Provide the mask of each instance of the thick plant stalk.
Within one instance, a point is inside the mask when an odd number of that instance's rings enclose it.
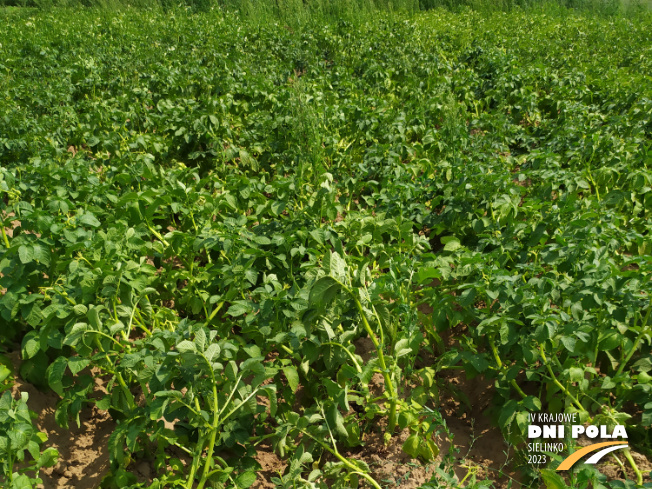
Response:
[[[213,386],[214,404],[214,416],[209,439],[206,460],[203,471],[202,477],[197,487],[201,489],[203,488],[207,480],[213,458],[213,454],[216,440],[216,438],[220,423],[219,415],[217,411],[218,410],[217,393],[216,387],[214,382]],[[191,478],[190,482],[192,482]]]
[[[503,369],[503,364],[498,352],[497,348],[492,338],[490,338],[489,341],[490,347],[494,356],[496,362],[500,371]],[[514,379],[510,380],[510,384],[519,394],[522,398],[526,398],[527,396]]]
[[[397,394],[392,381],[386,364],[384,355],[382,350],[383,346],[380,342],[370,326],[361,303],[353,294],[351,290],[347,288],[346,290],[351,294],[358,309],[365,329],[370,337],[377,351],[379,362],[383,377],[389,393],[390,401],[390,410],[387,431],[391,437],[396,427],[397,421],[397,407],[398,401]]]
[[[146,223],[147,226],[149,230],[165,247],[169,247],[169,244],[161,234],[157,231],[148,223]]]
[[[225,416],[223,414],[229,406],[232,399],[236,392],[242,378],[242,374],[237,378],[233,389],[220,409],[218,398],[217,384],[214,372],[211,364],[205,356],[201,355],[208,367],[212,382],[212,386],[213,404],[211,408],[213,412],[213,418],[208,436],[208,441],[206,445],[201,437],[197,447],[199,447],[194,457],[189,476],[186,485],[186,489],[191,489],[194,487],[195,477],[199,468],[199,459],[205,447],[207,453],[205,459],[200,480],[197,484],[196,489],[203,489],[208,479],[215,471],[211,471],[211,467],[214,460],[213,456],[218,433],[220,428],[228,418],[229,418],[259,392],[259,388],[254,390],[238,405],[233,408]],[[197,412],[201,411],[197,406]]]
[[[624,456],[628,461],[634,472],[636,476],[636,480],[637,486],[642,486],[643,482],[643,476],[637,465],[633,459],[629,448],[625,448],[623,451]]]
[[[213,406],[212,405],[213,415],[213,420],[209,437],[209,442],[207,448],[207,453],[206,460],[203,471],[202,477],[198,485],[198,489],[202,489],[206,482],[210,468],[218,429],[220,425],[220,411],[218,399],[217,385],[212,366],[205,356],[201,354],[201,356],[206,363],[211,376],[212,384]],[[193,460],[193,465],[189,479],[187,489],[191,489],[194,482],[194,473],[196,469],[195,460]],[[201,455],[201,451],[203,451],[203,442],[199,445],[201,449],[197,455]],[[225,408],[231,398],[231,397],[225,402]],[[236,383],[236,389],[240,380],[240,376]]]
[[[543,361],[549,374],[555,385],[557,385],[564,394],[571,399],[571,400],[578,408],[581,412],[586,412],[586,409],[582,405],[558,380],[554,374],[550,365],[546,357],[544,352],[543,345],[539,345],[539,350]]]
[[[225,301],[220,301],[214,309],[210,315],[207,319],[205,323],[205,327],[209,327],[208,326],[213,319],[214,319],[216,315],[221,309],[225,303]]]
[[[611,453],[611,457],[615,460],[618,465],[623,472],[624,475],[626,472],[625,466],[624,465],[620,459],[613,453]]]
[[[192,489],[194,482],[195,476],[199,463],[199,458],[201,454],[201,451],[197,451],[193,456],[193,460],[191,466],[190,472],[187,480],[186,489]],[[202,451],[204,445],[203,438],[204,437],[200,436],[197,445]]]
[[[389,413],[387,430],[385,434],[385,442],[388,443],[395,430],[397,423],[397,416],[398,396],[389,372],[383,351],[384,341],[378,337],[371,327],[368,321],[363,307],[360,301],[351,288],[348,287],[341,282],[334,279],[342,289],[348,293],[353,300],[358,310],[365,330],[371,339],[378,354],[378,359],[387,391],[388,391],[390,408]],[[381,334],[382,336],[382,325],[379,324]]]
[[[7,249],[11,248],[10,247],[10,243],[7,235],[4,226],[1,227],[2,231],[2,235],[4,243]]]

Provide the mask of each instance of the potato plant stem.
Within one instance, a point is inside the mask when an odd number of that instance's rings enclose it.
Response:
[[[133,395],[129,389],[127,384],[123,377],[121,372],[117,371],[114,363],[109,356],[108,352],[103,347],[99,338],[97,335],[94,339],[99,351],[103,353],[108,363],[112,369],[112,372],[122,390],[129,408],[131,410],[135,409],[136,405]],[[103,333],[96,331],[92,331],[112,340],[118,344],[121,348],[123,345],[115,340],[115,339]]]
[[[355,366],[358,373],[362,373],[362,369],[354,355],[343,345],[339,343],[335,342],[326,342],[322,344],[324,345],[337,346],[343,349],[344,352],[348,354]]]
[[[200,355],[208,367],[212,383],[212,393],[213,399],[212,412],[213,418],[208,436],[208,442],[205,446],[202,439],[199,444],[186,485],[186,489],[192,489],[201,454],[205,448],[207,451],[201,477],[195,489],[203,489],[208,479],[215,471],[210,471],[214,461],[213,455],[218,432],[221,425],[248,401],[259,392],[258,388],[254,390],[236,406],[224,416],[223,414],[230,404],[231,400],[235,394],[242,378],[242,373],[236,380],[233,388],[220,410],[218,398],[217,384],[212,365],[204,355]]]
[[[151,336],[152,334],[151,330],[150,330],[145,326],[145,322],[139,309],[137,312],[138,319],[135,322],[137,326],[143,330],[147,335],[147,336]]]
[[[148,223],[146,223],[149,230],[165,247],[169,247],[169,244],[158,231],[157,231]]]
[[[614,459],[624,474],[626,473],[626,469],[624,465],[620,459],[614,454],[616,453],[611,453],[612,458]]]
[[[549,375],[557,387],[577,406],[580,411],[586,412],[586,409],[582,405],[577,399],[577,398],[570,393],[567,388],[562,385],[555,376],[553,371],[548,361],[543,348],[543,345],[539,345],[539,349],[544,365],[545,365]]]
[[[123,338],[127,341],[128,341],[131,334],[132,327],[134,322],[134,317],[137,311],[137,307],[142,297],[140,297],[133,306],[130,316],[128,325],[127,326],[127,331],[123,333]],[[115,303],[114,301],[114,305],[115,307]]]
[[[220,411],[218,398],[217,385],[212,365],[203,354],[201,356],[207,365],[212,382],[212,386],[213,404],[212,408],[213,412],[213,420],[209,437],[208,450],[201,480],[199,482],[197,489],[202,489],[206,482],[210,470],[217,432],[220,424]],[[194,477],[190,477],[188,481],[189,484],[188,489],[192,487]],[[234,391],[240,380],[238,377]],[[226,401],[225,408],[229,401]],[[203,448],[200,444],[200,448],[203,449]]]
[[[652,301],[651,299],[645,318],[641,317],[642,322],[641,325],[641,330],[635,340],[634,344],[623,361],[621,363],[616,373],[616,377],[620,375],[623,371],[625,367],[632,357],[638,350],[639,345],[644,335],[650,333],[647,327],[651,312],[652,312]]]
[[[220,423],[220,419],[218,411],[217,389],[214,381],[213,385],[214,407],[213,405],[214,415],[213,422],[208,445],[208,449],[201,479],[200,480],[197,489],[203,489],[208,477],[213,460],[213,455],[217,433]]]
[[[190,471],[186,485],[186,489],[192,489],[194,482],[195,476],[199,463],[201,455],[204,445],[204,437],[200,436],[198,440],[192,462]]]
[[[363,308],[359,300],[350,289],[346,289],[353,298],[362,320],[364,327],[372,341],[378,353],[378,358],[383,377],[389,393],[390,401],[390,412],[388,422],[387,432],[391,436],[395,429],[397,421],[397,395],[386,364],[383,352],[383,346],[380,342],[370,326]]]
[[[217,305],[212,312],[205,322],[205,326],[207,327],[221,309],[223,306],[225,302],[221,300],[221,302],[217,304]]]
[[[494,356],[496,362],[498,366],[499,370],[503,370],[503,364],[496,346],[492,337],[489,340],[490,347]],[[522,398],[526,398],[527,396],[514,379],[510,380],[510,384],[519,394]]]
[[[13,479],[13,466],[14,464],[13,455],[11,451],[7,454],[6,470],[6,474],[7,480],[9,487],[12,487]]]
[[[628,447],[623,450],[624,456],[628,461],[634,472],[636,476],[636,483],[638,487],[642,486],[643,482],[643,476],[637,465],[634,460]]]
[[[7,249],[11,248],[10,247],[10,243],[4,227],[4,226],[1,227],[2,231],[2,235],[4,243]]]
[[[100,331],[94,330],[90,330],[88,331],[84,331],[82,332],[82,336],[83,336],[87,334],[96,334],[100,336],[102,336],[110,340],[116,344],[122,349],[123,345],[117,340],[113,337],[107,334]],[[102,351],[104,351],[103,348]]]
[[[309,437],[342,462],[344,465],[355,473],[358,474],[368,481],[375,489],[381,489],[380,485],[368,474],[364,472],[360,471],[360,468],[356,466],[347,459],[340,454],[337,450],[332,448],[327,444],[323,441],[315,437],[303,429],[298,430],[305,436]]]

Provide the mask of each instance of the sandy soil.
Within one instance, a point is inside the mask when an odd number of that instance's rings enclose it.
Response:
[[[97,487],[109,466],[108,439],[115,426],[108,413],[99,411],[94,406],[83,411],[80,417],[80,428],[72,421],[68,430],[58,427],[54,417],[58,396],[53,392],[42,392],[18,377],[12,391],[16,397],[20,391],[29,393],[28,407],[38,415],[36,422],[37,427],[48,435],[48,440],[44,446],[56,448],[60,452],[59,463],[54,467],[46,469],[40,475],[44,483],[38,487],[45,489],[92,489]],[[15,372],[19,370],[20,360],[18,351],[6,355],[14,362]],[[98,389],[102,388],[98,383]]]

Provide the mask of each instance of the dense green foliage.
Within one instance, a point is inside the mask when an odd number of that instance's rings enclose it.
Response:
[[[220,10],[238,13],[240,19],[250,21],[267,23],[272,19],[294,26],[321,21],[335,21],[343,19],[354,21],[367,19],[380,13],[394,12],[413,13],[422,10],[441,8],[457,11],[469,8],[479,12],[509,11],[517,9],[564,12],[568,10],[588,12],[594,15],[629,15],[652,9],[652,0],[0,0],[0,6],[43,9],[62,8],[97,7],[110,10],[122,10],[130,8],[170,11],[185,10],[196,12],[207,12],[213,10]]]
[[[513,444],[522,442],[528,412],[579,412],[584,420],[627,423],[632,447],[649,451],[652,416],[652,257],[652,19],[646,15],[634,19],[524,13],[456,14],[438,10],[412,17],[384,16],[359,25],[342,20],[297,30],[279,23],[249,24],[232,15],[82,12],[4,12],[0,37],[0,208],[3,234],[0,242],[1,340],[6,350],[21,344],[25,379],[59,393],[57,420],[64,426],[93,402],[119,422],[110,440],[111,468],[105,487],[140,487],[129,470],[138,459],[155,459],[154,487],[248,487],[256,477],[256,443],[268,440],[289,465],[278,487],[349,487],[373,481],[364,462],[343,456],[384,418],[388,440],[398,429],[411,429],[403,450],[425,462],[438,455],[432,434],[443,427],[438,405],[444,370],[460,368],[495,381],[494,420]],[[374,344],[370,361],[364,362],[355,346],[365,336]],[[98,397],[90,368],[107,378],[108,395]],[[370,386],[375,373],[383,377],[380,394]],[[539,473],[529,470],[533,486],[540,486]]]
[[[39,470],[44,467],[49,467],[56,464],[58,456],[57,449],[49,448],[41,451],[40,447],[47,439],[47,435],[36,430],[32,421],[32,414],[27,407],[28,395],[23,392],[19,400],[14,400],[9,392],[5,392],[0,397],[0,465],[7,487],[14,488],[30,488],[43,481],[38,477]],[[30,478],[30,473],[36,476]],[[25,457],[28,452],[30,457]]]

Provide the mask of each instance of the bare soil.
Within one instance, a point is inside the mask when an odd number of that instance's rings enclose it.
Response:
[[[40,476],[44,483],[38,487],[45,489],[93,489],[98,487],[101,480],[109,467],[108,438],[114,430],[115,424],[108,413],[99,411],[95,406],[83,410],[80,416],[80,427],[71,421],[69,429],[60,428],[55,421],[55,411],[59,396],[53,392],[42,392],[32,385],[17,377],[12,392],[16,398],[21,391],[29,394],[28,405],[31,410],[37,413],[36,426],[48,435],[48,439],[44,446],[57,448],[60,455],[58,464],[41,472]],[[14,352],[7,355],[12,361],[17,372],[21,364],[19,353]],[[98,389],[102,388],[98,380]]]

